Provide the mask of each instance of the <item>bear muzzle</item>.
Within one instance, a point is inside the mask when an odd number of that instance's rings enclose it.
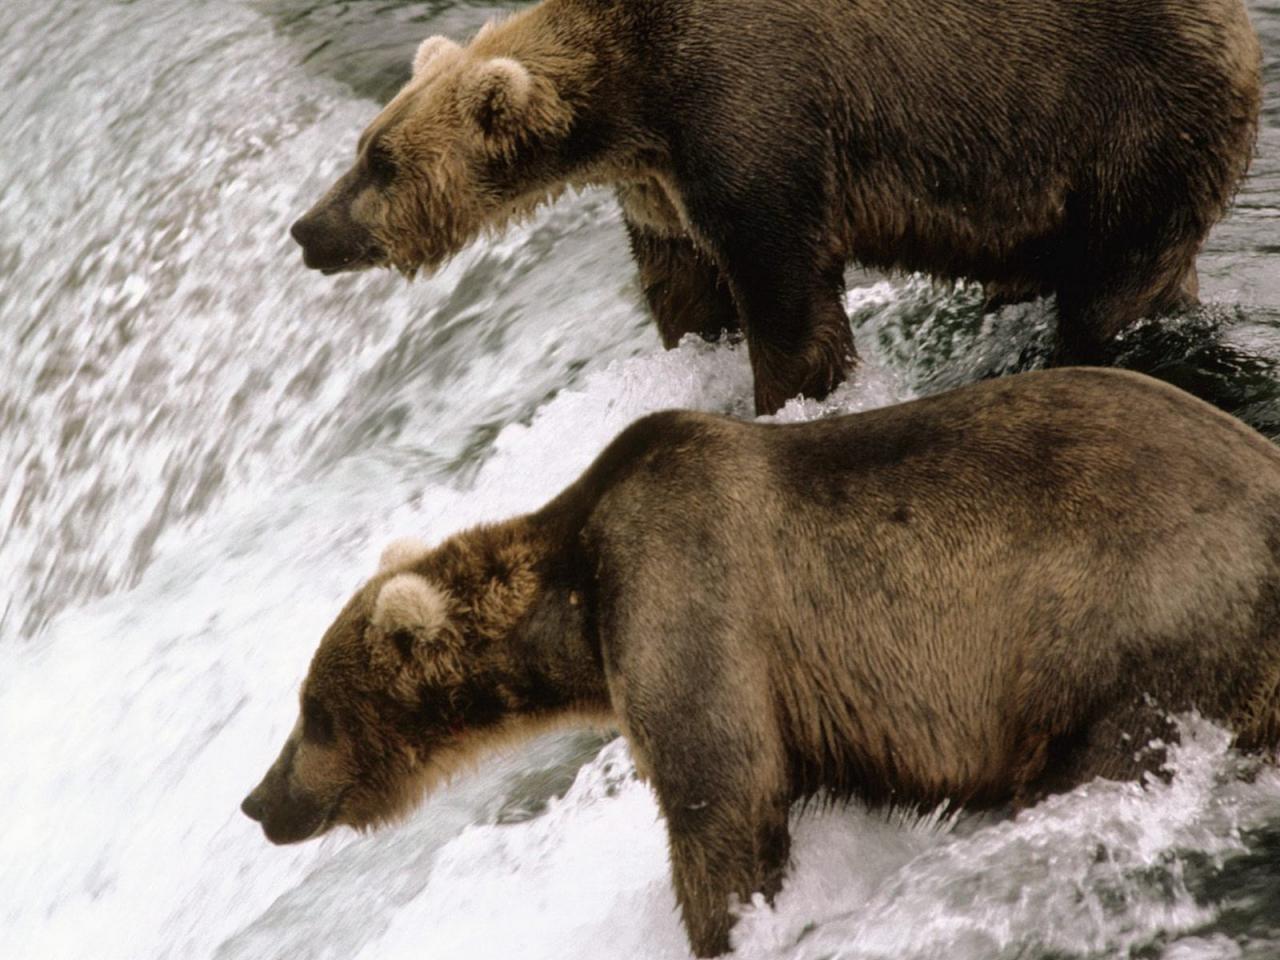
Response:
[[[305,267],[318,270],[327,275],[368,268],[385,261],[385,255],[371,235],[348,218],[337,218],[325,210],[311,211],[292,225],[289,233],[302,248]]]
[[[325,833],[333,823],[337,804],[318,803],[314,800],[289,797],[265,780],[242,801],[241,811],[248,817],[261,825],[267,840],[276,845],[299,843]]]
[[[279,757],[260,782],[243,800],[240,808],[245,815],[262,826],[266,838],[273,844],[288,844],[302,842],[326,832],[334,823],[345,792],[340,790],[335,795],[323,796],[313,791],[302,789],[291,772],[297,745],[296,738],[290,738]]]

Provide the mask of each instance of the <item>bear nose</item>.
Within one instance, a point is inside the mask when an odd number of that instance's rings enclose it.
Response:
[[[314,223],[309,221],[304,217],[294,222],[290,229],[290,233],[295,242],[304,248],[308,246],[308,242],[316,240],[316,232]]]
[[[249,818],[257,822],[262,822],[264,815],[264,806],[262,802],[256,795],[256,791],[246,796],[241,805],[241,811]]]

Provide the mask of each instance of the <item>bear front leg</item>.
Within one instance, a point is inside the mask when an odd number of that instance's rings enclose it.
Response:
[[[729,285],[717,265],[684,234],[669,235],[639,226],[628,219],[626,223],[632,252],[646,300],[656,322],[665,348],[673,349],[686,334],[693,333],[708,341],[716,341],[723,335],[736,333],[740,327],[738,311]]]
[[[1063,737],[1059,744],[1050,746],[1040,785],[1040,794],[1061,792],[1098,778],[1120,781],[1140,780],[1144,774],[1165,776],[1166,745],[1179,743],[1179,732],[1166,711],[1144,697],[1100,707],[1087,724]]]
[[[651,783],[667,825],[675,891],[695,954],[712,957],[728,951],[732,897],[746,904],[756,892],[772,898],[780,888],[790,851],[787,817],[791,800],[790,763],[771,674],[770,649],[736,613],[747,606],[742,579],[719,580],[721,544],[696,522],[656,532],[644,509],[635,514],[618,512],[584,537],[584,548],[595,558],[601,659],[611,701],[632,751],[638,773]]]
[[[843,284],[842,264],[819,274],[800,264],[756,259],[749,263],[738,261],[729,270],[741,305],[754,379],[756,413],[772,414],[797,395],[821,400],[846,379],[858,360],[851,329],[842,301]]]
[[[1117,335],[1142,318],[1152,318],[1195,307],[1198,303],[1198,276],[1194,265],[1198,244],[1187,242],[1180,246],[1148,252],[1139,245],[1137,249],[1096,254],[1086,260],[1084,265],[1058,286],[1057,299],[1059,322],[1057,347],[1049,365],[1097,365],[1109,361],[1113,351],[1112,342]]]
[[[730,951],[729,933],[734,921],[730,908],[733,899],[747,905],[755,893],[762,893],[771,903],[780,889],[789,856],[790,840],[787,825],[787,805],[781,797],[766,798],[747,795],[673,799],[663,796],[659,787],[661,804],[668,828],[674,887],[693,952],[697,957],[715,957]]]
[[[728,952],[732,898],[745,905],[758,892],[771,901],[781,887],[791,848],[787,821],[790,799],[783,748],[771,726],[772,711],[759,683],[734,675],[734,666],[716,663],[714,642],[708,642],[704,651],[714,679],[694,680],[699,671],[686,668],[683,677],[665,671],[659,683],[636,683],[632,689],[641,696],[626,710],[628,734],[640,769],[647,771],[667,825],[674,887],[694,953],[702,958]]]

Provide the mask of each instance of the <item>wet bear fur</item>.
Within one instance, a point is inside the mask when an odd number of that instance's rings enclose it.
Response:
[[[1096,777],[1133,778],[1161,763],[1148,741],[1171,736],[1166,712],[1196,709],[1234,729],[1242,749],[1273,746],[1280,735],[1280,451],[1241,423],[1178,390],[1135,373],[1078,368],[1019,375],[872,412],[795,425],[764,425],[686,411],[650,415],[627,428],[574,484],[535,513],[460,533],[434,548],[410,542],[389,547],[379,572],[356,592],[322,639],[302,689],[299,721],[274,765],[243,805],[275,843],[305,840],[341,823],[363,829],[402,815],[433,785],[491,748],[567,722],[620,727],[666,818],[675,886],[692,947],[702,957],[728,949],[731,895],[776,894],[789,859],[788,810],[795,799],[821,794],[911,807],[1021,805]]]
[[[390,264],[408,273],[436,266],[487,229],[499,229],[570,186],[616,187],[645,295],[667,347],[689,334],[744,330],[754,370],[757,412],[772,412],[793,395],[823,396],[848,373],[856,354],[840,297],[847,263],[985,283],[991,305],[1056,293],[1060,322],[1057,362],[1098,362],[1110,337],[1136,319],[1195,302],[1195,256],[1212,224],[1221,217],[1251,158],[1260,103],[1260,49],[1241,0],[1090,0],[573,0],[548,0],[483,29],[466,47],[432,36],[419,49],[412,79],[363,132],[354,165],[293,229],[309,265],[329,271]]]

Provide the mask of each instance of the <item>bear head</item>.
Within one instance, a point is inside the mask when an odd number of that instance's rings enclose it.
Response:
[[[411,277],[418,269],[433,269],[471,242],[485,228],[497,228],[532,211],[540,201],[562,189],[551,164],[568,132],[573,115],[550,78],[515,56],[503,55],[502,30],[489,26],[466,48],[440,36],[428,37],[417,50],[411,79],[365,130],[359,141],[355,163],[291,229],[308,267],[331,273],[388,265]]]
[[[436,781],[446,778],[474,753],[476,743],[500,730],[512,707],[503,698],[501,645],[492,642],[518,615],[521,598],[533,590],[528,574],[497,558],[500,569],[475,569],[473,578],[484,582],[468,602],[444,586],[461,566],[456,547],[429,551],[421,544],[400,542],[385,550],[378,573],[355,593],[322,638],[301,690],[299,717],[274,764],[242,804],[242,812],[262,825],[266,838],[277,844],[301,842],[342,823],[361,830],[387,822],[406,812]]]

